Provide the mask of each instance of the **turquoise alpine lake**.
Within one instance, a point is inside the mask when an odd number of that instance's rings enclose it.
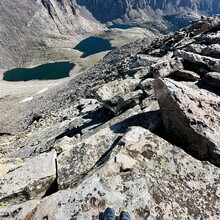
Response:
[[[91,55],[105,51],[111,50],[114,49],[109,41],[109,40],[104,39],[99,37],[95,37],[93,36],[88,38],[87,38],[83,40],[77,45],[72,49],[74,49],[83,52],[82,56],[80,57],[84,58]]]
[[[36,67],[30,68],[18,68],[7,71],[4,73],[3,80],[8,81],[21,81],[40,80],[52,80],[64,78],[64,77],[68,77],[71,70],[75,65],[75,64],[68,62],[57,62],[53,63],[49,63],[41,65]]]

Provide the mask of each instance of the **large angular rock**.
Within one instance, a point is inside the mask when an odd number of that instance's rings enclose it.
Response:
[[[170,79],[157,79],[155,82],[155,92],[158,99],[164,124],[168,135],[174,139],[196,156],[211,161],[220,167],[220,135],[219,131],[220,127],[220,97],[204,90],[194,89],[187,86],[179,82],[176,82]]]
[[[181,59],[175,58],[177,59],[169,58],[166,60],[160,60],[155,64],[151,66],[152,68],[153,76],[154,78],[163,77],[167,77],[169,76],[178,70],[183,69],[183,65]]]
[[[23,166],[11,171],[0,177],[0,205],[15,204],[23,202],[27,200],[34,199],[38,198],[39,199],[43,197],[43,196],[54,181],[56,177],[56,165],[55,163],[56,155],[55,151],[48,153],[42,154],[30,160]]]
[[[105,128],[83,141],[79,143],[74,145],[70,148],[59,155],[57,163],[58,163],[58,184],[60,189],[64,189],[69,187],[73,187],[79,184],[85,177],[88,173],[105,154],[109,150],[111,153],[111,150],[114,146],[114,142],[117,142],[117,140],[120,136],[120,134],[116,134],[109,128]]]
[[[126,112],[102,125],[103,126],[98,127],[89,133],[84,135],[81,139],[77,141],[71,140],[67,140],[58,144],[56,144],[56,148],[62,149],[63,152],[59,155],[57,160],[58,176],[58,184],[60,189],[64,189],[69,187],[73,187],[78,184],[83,180],[85,176],[96,164],[103,155],[109,150],[111,151],[115,144],[114,143],[121,135],[124,130],[123,126],[126,126],[126,121],[124,124],[123,121],[128,118],[136,115],[141,112],[140,108],[138,106],[133,109],[129,110]]]
[[[144,80],[139,83],[139,86],[147,96],[155,95],[154,94],[153,83],[154,79],[152,78],[148,78]]]
[[[131,213],[132,219],[144,220],[159,219],[218,219],[220,200],[220,188],[219,184],[220,178],[220,172],[218,168],[208,163],[197,160],[192,157],[179,148],[172,145],[163,139],[151,133],[147,130],[139,127],[131,127],[122,138],[121,142],[114,150],[109,160],[104,166],[100,167],[89,174],[83,182],[74,189],[63,190],[43,199],[31,216],[32,220],[46,219],[50,220],[55,219],[81,219],[85,220],[98,219],[99,213],[112,204],[118,214],[120,209],[126,209]],[[7,207],[3,212],[7,215]]]
[[[188,52],[181,50],[176,50],[174,53],[174,55],[192,63],[199,64],[197,65],[202,65],[213,71],[215,71],[220,72],[220,59],[212,58],[213,57],[204,56],[190,52]]]

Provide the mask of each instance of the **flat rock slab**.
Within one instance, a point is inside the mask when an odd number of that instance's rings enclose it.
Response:
[[[192,157],[179,148],[172,145],[163,139],[140,127],[131,127],[123,137],[119,145],[114,150],[108,162],[89,176],[79,185],[74,189],[60,191],[42,200],[31,217],[32,220],[46,219],[50,220],[55,219],[81,219],[85,220],[98,219],[99,213],[104,210],[107,206],[114,206],[118,214],[119,208],[128,210],[131,214],[133,219],[143,220],[158,219],[218,219],[219,215],[220,195],[220,172],[218,168],[208,163],[197,160]]]
[[[105,153],[109,150],[120,135],[121,134],[116,134],[109,128],[105,128],[94,135],[83,141],[75,145],[72,145],[71,149],[64,151],[58,158],[58,184],[60,189],[64,189],[69,187],[73,187],[80,183],[84,179],[87,174],[96,164]]]
[[[17,204],[34,198],[37,199],[42,198],[45,193],[54,181],[56,177],[56,167],[55,163],[56,155],[55,151],[48,153],[42,154],[28,161],[25,165],[21,167],[11,171],[0,177],[0,205]]]
[[[164,124],[168,135],[174,139],[183,146],[187,148],[195,155],[212,162],[219,166],[220,166],[220,132],[219,134],[220,126],[220,97],[205,90],[191,88],[179,82],[176,82],[170,79],[157,79],[155,82],[155,92],[158,99]]]

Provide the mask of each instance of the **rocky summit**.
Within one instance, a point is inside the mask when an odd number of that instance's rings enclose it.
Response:
[[[22,219],[77,220],[96,219],[107,206],[114,206],[117,214],[124,209],[128,210],[133,219],[141,220],[164,219],[220,219],[220,132],[220,15],[205,17],[174,33],[164,37],[160,37],[149,43],[149,39],[142,39],[113,50],[94,66],[78,75],[60,83],[44,92],[17,104],[14,96],[9,96],[14,105],[6,112],[2,106],[0,110],[5,114],[0,117],[0,220]],[[6,97],[3,97],[0,101],[4,105]]]

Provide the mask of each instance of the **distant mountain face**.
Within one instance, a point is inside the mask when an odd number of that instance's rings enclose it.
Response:
[[[23,64],[31,62],[40,59],[52,53],[59,58],[62,59],[62,57],[58,55],[58,49],[68,47],[72,47],[79,41],[78,36],[92,32],[102,27],[102,25],[90,16],[85,17],[81,14],[80,7],[76,4],[75,0],[5,0],[0,2],[0,69],[6,69],[14,67],[23,66]]]
[[[103,29],[103,25],[100,22],[104,23],[109,22],[125,22],[130,23],[138,21],[148,21],[159,24],[159,28],[163,22],[170,22],[175,29],[185,25],[193,18],[198,18],[201,14],[206,15],[210,15],[220,13],[220,7],[219,0],[12,0],[0,1],[0,70],[21,66],[34,62],[39,64],[46,55],[53,59],[62,59],[66,57],[65,50],[62,57],[59,50],[61,48],[72,48],[74,44],[79,42],[83,35],[94,32],[99,29]],[[165,24],[165,28],[168,26]]]
[[[173,15],[181,13],[200,14],[209,15],[216,14],[220,13],[220,5],[219,0],[75,0],[79,5],[84,6],[91,12],[96,19],[102,22],[106,22],[111,21],[117,19],[121,19],[125,21],[130,21],[140,19],[150,19],[153,17],[159,17],[165,15]]]

